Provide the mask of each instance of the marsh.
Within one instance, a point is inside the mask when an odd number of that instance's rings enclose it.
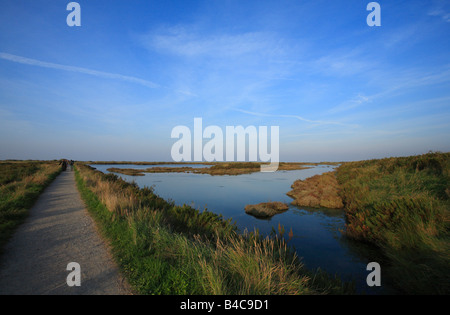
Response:
[[[268,235],[278,231],[279,226],[286,231],[293,230],[293,236],[289,243],[297,252],[305,266],[311,269],[321,268],[331,274],[337,274],[345,280],[354,280],[357,288],[360,292],[375,294],[391,290],[387,284],[380,287],[368,287],[366,283],[367,272],[366,268],[368,263],[377,259],[378,252],[348,239],[342,233],[345,228],[345,214],[343,209],[316,209],[296,206],[290,203],[294,200],[287,195],[293,183],[299,179],[304,179],[333,170],[335,165],[311,165],[311,168],[298,170],[280,171],[269,173],[256,172],[234,176],[229,175],[217,176],[202,174],[180,172],[162,173],[146,173],[139,177],[116,173],[117,175],[130,182],[134,181],[141,187],[153,187],[156,194],[165,199],[173,201],[177,205],[186,204],[202,210],[207,210],[221,215],[226,219],[232,219],[241,231],[253,231],[257,228],[260,233]],[[246,213],[245,205],[276,201],[288,204],[289,210],[267,219],[257,218]],[[107,174],[110,167],[144,169],[162,165],[129,165],[125,164],[105,165],[96,164],[91,166]],[[210,167],[200,164],[189,164],[190,167]],[[186,167],[184,164],[174,165],[170,166]]]

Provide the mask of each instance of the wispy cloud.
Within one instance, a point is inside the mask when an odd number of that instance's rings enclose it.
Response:
[[[371,101],[371,99],[365,95],[359,94],[357,96],[347,101],[346,101],[331,109],[328,112],[333,114],[336,113],[354,109],[366,103]]]
[[[329,76],[350,76],[364,73],[376,67],[375,63],[371,60],[367,60],[364,55],[367,51],[360,49],[341,49],[338,51],[334,51],[311,61],[311,65],[316,71]]]
[[[377,77],[373,77],[372,81],[376,83],[380,90],[376,93],[368,95],[361,93],[354,97],[342,102],[334,107],[330,108],[326,113],[333,114],[344,112],[358,108],[380,100],[380,99],[387,100],[393,96],[406,95],[413,90],[430,86],[434,86],[448,83],[450,80],[450,65],[442,65],[439,69],[431,70],[427,70],[416,68],[407,69],[403,70],[399,70],[393,75],[385,71],[381,71]]]
[[[157,32],[139,36],[139,39],[143,45],[149,49],[180,56],[189,57],[231,57],[240,56],[257,52],[262,53],[275,52],[278,48],[275,44],[272,34],[261,32],[249,32],[238,34],[226,34],[222,33],[205,35],[197,32],[195,27],[180,26],[165,28],[161,29]]]
[[[436,69],[431,70],[416,68],[400,70],[393,76],[386,72],[384,77],[380,77],[376,79],[386,87],[380,92],[369,96],[367,96],[371,101],[378,98],[405,94],[413,90],[429,86],[434,86],[448,83],[450,80],[450,64],[445,64]]]
[[[115,79],[135,83],[151,88],[159,88],[159,85],[150,81],[130,76],[118,74],[99,71],[80,67],[59,64],[47,62],[15,55],[2,52],[0,52],[0,58],[6,60],[17,63],[53,69],[79,73],[110,79]]]
[[[335,125],[348,127],[352,127],[354,128],[359,126],[355,124],[348,124],[340,122],[334,121],[333,121],[311,120],[298,115],[293,115],[279,114],[281,115],[274,114],[270,114],[254,112],[240,109],[233,109],[236,111],[255,116],[272,117],[290,118],[294,118],[304,122],[320,126],[325,125]]]
[[[282,34],[277,34],[272,31],[256,31],[216,30],[205,29],[200,22],[196,24],[180,24],[172,26],[156,26],[152,31],[134,35],[135,40],[151,54],[158,54],[171,61],[165,71],[170,77],[175,90],[188,96],[206,100],[211,103],[219,100],[223,103],[235,101],[239,97],[247,99],[254,97],[260,98],[264,91],[274,85],[279,85],[281,80],[289,80],[297,70],[292,68],[291,64],[274,63],[273,60],[281,60],[298,58],[298,52],[288,39],[283,38]]]
[[[444,21],[448,23],[450,23],[450,12],[445,8],[444,8],[442,4],[438,5],[437,5],[431,9],[428,13],[429,16],[435,16],[439,17]]]

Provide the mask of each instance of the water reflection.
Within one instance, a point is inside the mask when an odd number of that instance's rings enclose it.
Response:
[[[292,229],[294,236],[289,243],[297,252],[303,263],[310,269],[320,268],[330,273],[339,275],[342,279],[355,281],[357,291],[369,294],[390,293],[394,292],[388,285],[384,285],[380,288],[367,287],[366,278],[370,271],[366,270],[367,263],[381,260],[376,250],[366,245],[348,240],[342,233],[345,229],[345,215],[343,210],[302,208],[291,205],[292,198],[286,195],[296,179],[304,179],[325,172],[330,171],[333,167],[321,165],[310,169],[289,171],[278,171],[274,173],[264,173],[260,172],[235,176],[212,176],[208,174],[176,173],[146,173],[145,176],[136,177],[120,174],[116,174],[128,181],[134,181],[141,187],[148,187],[153,186],[158,195],[167,200],[171,200],[178,205],[187,204],[201,210],[205,209],[220,214],[226,219],[231,218],[241,231],[258,229],[261,234],[270,234],[273,229],[277,230],[278,225],[284,226],[286,234]],[[266,220],[259,219],[245,213],[244,209],[247,204],[254,204],[270,201],[280,201],[289,204],[289,210]],[[114,165],[114,167],[133,168],[146,168],[151,166],[145,165]],[[112,165],[91,165],[104,173]],[[196,167],[191,164],[187,166]]]

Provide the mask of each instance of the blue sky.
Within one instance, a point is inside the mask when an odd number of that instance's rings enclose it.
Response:
[[[355,0],[219,1],[80,0],[82,27],[68,27],[66,23],[68,1],[40,0],[2,0],[0,11],[0,159],[55,159],[64,157],[81,160],[171,161],[171,148],[176,139],[171,139],[171,130],[178,125],[193,127],[194,117],[202,117],[204,126],[280,126],[280,160],[285,161],[342,161],[420,154],[430,151],[450,151],[450,3],[446,1],[378,1],[381,7],[381,27],[369,27],[366,22],[368,1]]]

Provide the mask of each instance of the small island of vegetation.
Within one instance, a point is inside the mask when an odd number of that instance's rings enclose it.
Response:
[[[279,202],[264,202],[266,203],[262,203],[253,205],[248,205],[245,207],[245,211],[248,215],[249,214],[258,218],[267,219],[272,217],[277,214],[287,211],[289,207],[285,203]]]
[[[294,198],[293,205],[317,208],[320,207],[338,209],[344,208],[344,205],[342,199],[339,193],[340,191],[338,182],[334,172],[328,172],[323,174],[314,176],[303,180],[296,180],[292,186],[293,190],[287,193],[290,197]]]
[[[187,163],[178,163],[174,162],[166,163],[158,162],[145,164],[140,162],[117,162],[113,163],[103,162],[90,163],[93,164],[125,164],[148,165],[157,165],[166,164],[175,166],[155,166],[144,169],[126,168],[111,167],[107,169],[110,172],[133,176],[143,176],[147,173],[172,173],[170,172],[182,173],[208,174],[213,176],[218,175],[237,175],[248,174],[261,171],[261,166],[265,163],[257,162],[209,162]],[[293,163],[281,162],[278,167],[278,170],[300,170],[310,168],[312,164],[306,163]],[[200,167],[183,166],[188,164],[205,165],[208,167]],[[176,166],[178,165],[184,165],[182,166]]]

